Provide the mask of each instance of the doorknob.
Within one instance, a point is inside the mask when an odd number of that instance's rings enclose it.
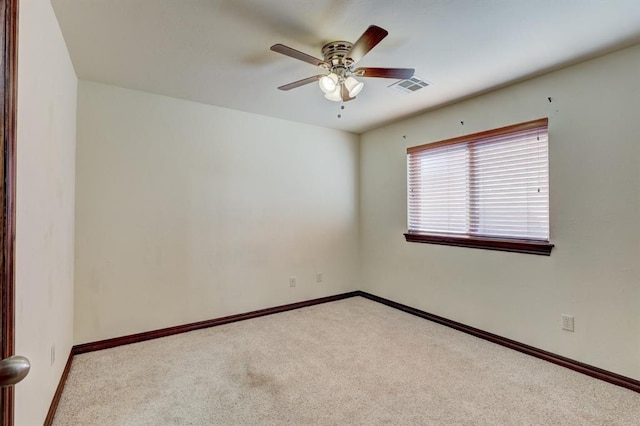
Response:
[[[22,380],[28,373],[30,369],[30,363],[28,359],[22,356],[11,356],[0,361],[0,387],[5,387],[14,385]]]

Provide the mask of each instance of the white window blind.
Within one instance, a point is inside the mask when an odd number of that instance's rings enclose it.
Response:
[[[408,221],[410,233],[441,234],[549,241],[548,131],[546,118],[526,123],[408,149]]]

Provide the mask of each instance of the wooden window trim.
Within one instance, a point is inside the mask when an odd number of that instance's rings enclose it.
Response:
[[[468,143],[472,143],[484,139],[499,136],[504,134],[548,126],[548,117],[539,119],[495,129],[462,136],[454,138],[407,148],[407,154],[433,149],[444,146],[451,145],[463,142]]]
[[[425,234],[412,232],[404,233],[407,242],[411,242],[453,246],[494,250],[512,252],[532,254],[549,256],[554,245],[548,242],[535,240],[507,239],[445,234]]]
[[[409,231],[404,234],[407,242],[412,242],[494,250],[541,255],[549,256],[554,245],[543,240],[492,237],[484,236],[437,233],[430,234],[413,231]],[[548,117],[481,132],[461,136],[436,142],[424,144],[407,148],[407,154],[425,151],[446,146],[464,143],[470,145],[486,139],[498,137],[506,134],[543,127],[548,127]],[[472,158],[471,167],[475,166]]]

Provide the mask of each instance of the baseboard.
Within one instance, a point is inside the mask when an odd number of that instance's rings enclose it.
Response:
[[[73,348],[69,354],[67,361],[52,401],[43,425],[44,426],[51,426],[61,397],[63,392],[66,381],[69,374],[74,355]]]
[[[74,346],[71,351],[43,426],[51,425],[71,367],[72,361],[75,355],[149,340],[249,319],[344,299],[359,296],[474,336],[544,360],[584,374],[631,390],[640,393],[640,381],[589,365],[509,339],[396,302],[362,291],[355,291],[346,293],[315,299],[214,319],[109,339]]]
[[[216,326],[282,312],[339,300],[360,295],[360,291],[355,291],[337,295],[329,296],[305,301],[233,315],[220,318],[187,324],[161,329],[124,336],[74,346],[73,349],[74,354],[78,354],[116,347],[120,346],[192,331]]]
[[[73,346],[71,350],[64,370],[53,398],[43,426],[51,426],[69,373],[74,356],[80,354],[129,344],[211,327],[292,310],[353,297],[360,295],[360,290],[346,293],[309,300],[235,315],[156,330]]]
[[[540,349],[506,338],[457,322],[377,296],[364,292],[360,291],[358,295],[408,313],[480,338],[509,348],[544,360],[584,374],[631,390],[640,393],[640,381],[624,376]]]

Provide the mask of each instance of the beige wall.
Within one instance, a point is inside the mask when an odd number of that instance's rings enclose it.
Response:
[[[640,136],[637,127],[640,104],[640,45],[451,106],[417,116],[364,134],[361,141],[361,248],[363,267],[363,290],[543,349],[635,378],[640,379]],[[404,242],[403,234],[406,230],[406,147],[517,123],[549,116],[550,148],[550,166],[551,242],[556,245],[550,257]],[[561,331],[560,320],[561,313],[575,315],[575,333]]]
[[[346,133],[94,83],[79,82],[78,111],[75,302],[75,343],[81,343],[219,317],[358,289],[358,136]],[[297,276],[297,288],[289,287],[289,276]],[[323,272],[325,281],[317,284],[315,272]]]
[[[28,357],[32,364],[31,372],[24,381],[16,386],[16,425],[37,425],[43,422],[71,349],[73,337],[74,207],[76,106],[77,80],[49,0],[21,0],[20,5],[19,36],[17,156],[16,291],[16,353]],[[55,345],[55,362],[51,363],[51,347]]]
[[[42,424],[72,344],[92,341],[360,289],[640,380],[640,255],[640,151],[640,138],[634,128],[640,101],[639,46],[375,130],[358,137],[350,134],[82,81],[79,88],[75,256],[75,302],[73,289],[75,146],[77,81],[48,0],[25,0],[21,1],[19,93],[16,272],[16,350],[33,361],[33,371],[16,389],[16,425]],[[551,238],[556,247],[550,257],[406,243],[401,235],[406,229],[406,147],[545,116],[550,118]],[[576,316],[576,333],[560,331],[560,313]],[[315,272],[324,273],[324,283],[315,283]],[[297,288],[289,288],[289,276],[298,278]],[[56,348],[56,360],[51,366],[51,346]]]

